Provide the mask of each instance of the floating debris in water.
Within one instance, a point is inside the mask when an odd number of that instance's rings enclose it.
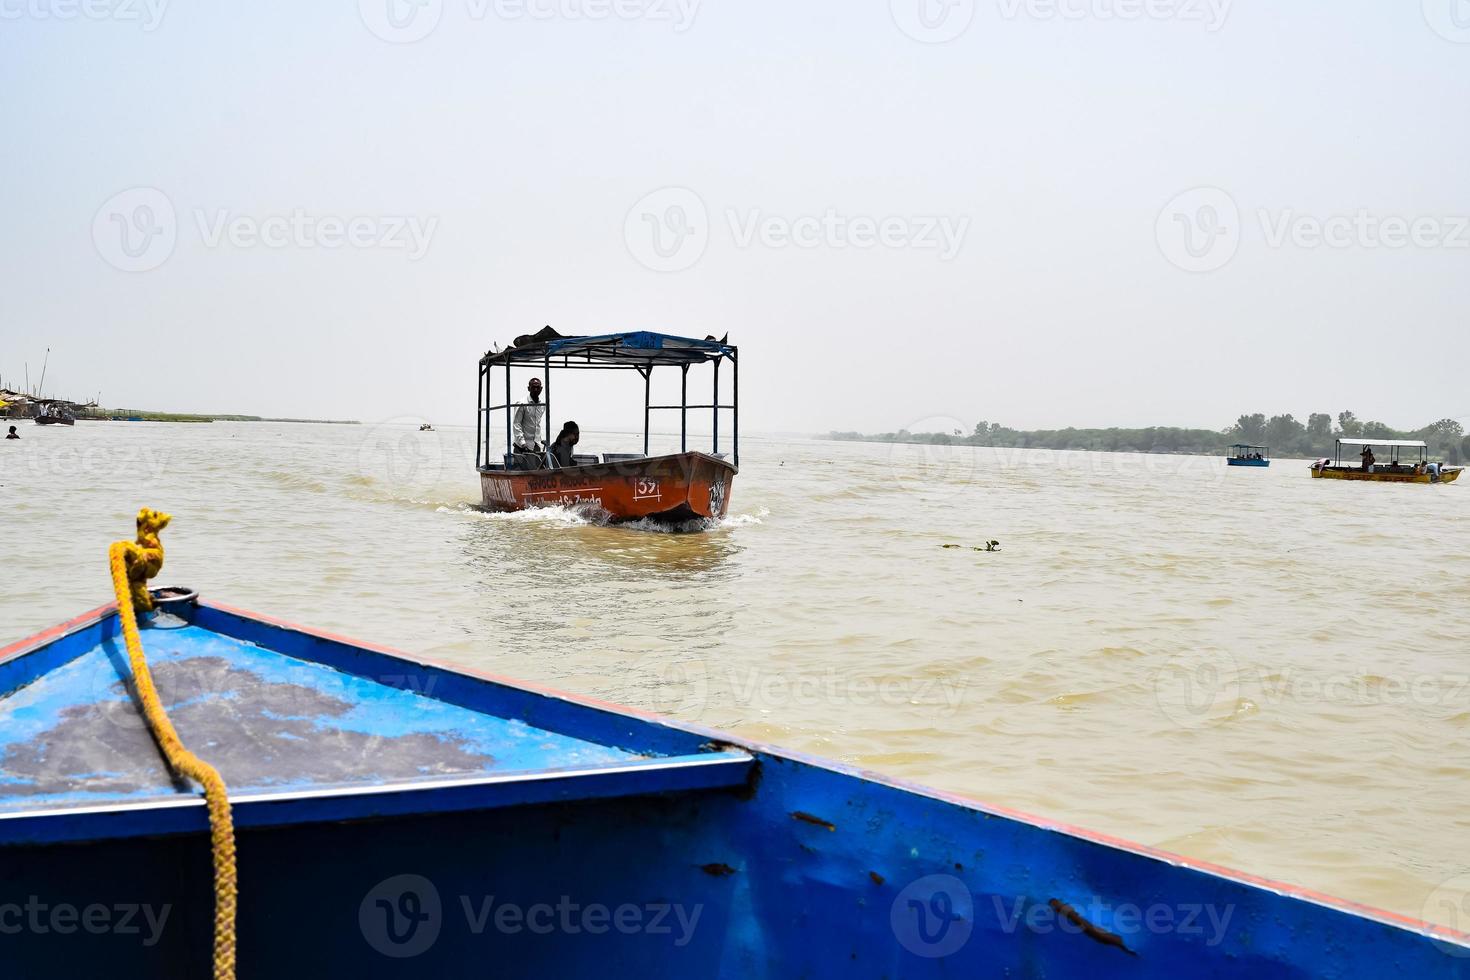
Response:
[[[980,552],[996,552],[1001,550],[999,542],[995,540],[989,540],[982,546],[970,546],[970,550]],[[940,546],[944,549],[959,549],[965,546],[957,544],[948,543]]]

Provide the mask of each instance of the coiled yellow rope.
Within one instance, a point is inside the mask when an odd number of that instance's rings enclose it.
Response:
[[[202,784],[208,807],[212,847],[215,901],[213,971],[214,980],[233,980],[235,975],[237,887],[235,837],[225,783],[217,770],[184,747],[162,705],[147,664],[138,631],[135,608],[147,611],[154,607],[146,582],[161,570],[164,556],[159,534],[172,518],[168,515],[145,508],[138,512],[136,542],[118,541],[109,548],[110,570],[136,693],[150,729],[173,772]]]

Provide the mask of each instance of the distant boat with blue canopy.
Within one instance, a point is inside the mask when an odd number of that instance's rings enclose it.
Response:
[[[1227,466],[1270,467],[1269,447],[1243,444],[1235,444],[1230,449],[1230,453],[1227,457]]]

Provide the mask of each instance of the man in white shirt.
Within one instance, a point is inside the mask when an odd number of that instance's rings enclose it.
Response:
[[[543,432],[546,406],[541,403],[542,383],[540,378],[532,377],[528,385],[530,402],[518,405],[513,414],[513,445],[515,453],[528,453],[538,455],[544,451],[545,445]]]

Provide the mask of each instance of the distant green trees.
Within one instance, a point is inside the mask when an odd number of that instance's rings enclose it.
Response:
[[[1237,441],[1249,443],[1261,443],[1266,437],[1266,417],[1260,413],[1245,415],[1240,416],[1233,430],[1237,437]]]
[[[983,446],[987,447],[1197,454],[1223,453],[1234,443],[1268,446],[1274,456],[1312,458],[1331,454],[1335,438],[1421,439],[1428,443],[1431,456],[1457,465],[1470,457],[1470,443],[1460,422],[1446,418],[1416,430],[1398,431],[1380,422],[1359,420],[1351,411],[1339,412],[1335,429],[1330,413],[1311,413],[1305,425],[1289,413],[1267,417],[1263,412],[1239,416],[1234,426],[1221,430],[1156,427],[1136,429],[1112,428],[1102,429],[1016,430],[984,419],[976,424],[972,433],[914,433],[907,431],[867,435],[856,432],[831,432],[828,437],[836,440]]]
[[[1335,439],[1344,437],[1391,440],[1424,440],[1428,445],[1431,456],[1455,463],[1463,461],[1470,452],[1462,425],[1453,419],[1443,419],[1415,430],[1398,430],[1382,422],[1359,420],[1352,411],[1343,411],[1337,417],[1337,429],[1333,429],[1330,416],[1318,413],[1311,414],[1305,427],[1288,414],[1273,417],[1264,425],[1264,442],[1276,455],[1311,457],[1331,454]],[[1262,416],[1241,416],[1236,426],[1224,433],[1230,442],[1255,442],[1247,436],[1262,431],[1253,423]]]

